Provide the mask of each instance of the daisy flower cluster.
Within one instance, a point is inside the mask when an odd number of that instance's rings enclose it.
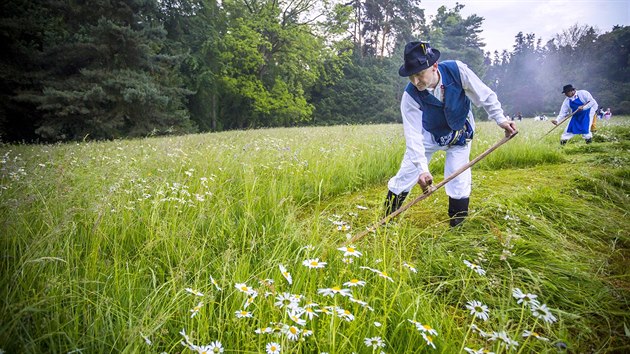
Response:
[[[537,299],[537,295],[527,293],[523,293],[520,288],[514,288],[512,292],[513,297],[517,300],[517,303],[523,306],[528,306],[531,311],[533,317],[537,319],[541,320],[548,324],[551,324],[557,321],[557,319],[553,314],[546,304],[541,304]]]
[[[251,325],[252,334],[263,339],[263,346],[258,349],[269,354],[277,354],[294,350],[313,337],[317,328],[331,328],[328,324],[322,325],[317,322],[336,322],[340,325],[353,322],[359,316],[364,317],[375,310],[368,302],[361,299],[362,289],[373,283],[382,285],[396,282],[386,271],[367,266],[360,266],[355,269],[366,271],[324,287],[318,287],[313,294],[299,294],[291,290],[294,285],[293,272],[316,274],[327,270],[329,263],[314,255],[315,247],[308,245],[300,248],[304,258],[294,264],[280,263],[271,272],[270,276],[277,279],[263,279],[258,281],[258,285],[253,286],[246,282],[237,282],[226,288],[232,289],[234,296],[228,296],[241,304],[239,309],[233,312],[232,318],[247,327]],[[180,333],[182,337],[181,345],[197,353],[221,353],[224,349],[221,342],[215,340],[206,345],[195,344],[183,329]],[[429,347],[436,348],[435,339],[439,333],[429,325],[409,319]],[[383,353],[388,344],[377,332],[363,339],[363,345],[373,351]],[[364,253],[352,245],[337,248],[338,257],[365,261]],[[204,302],[197,300],[195,305],[190,311],[190,318],[197,318],[205,306]],[[186,288],[185,292],[195,299],[204,300],[205,293],[192,288]],[[227,287],[210,277],[210,282],[218,292]],[[415,273],[415,267],[405,261],[400,267]],[[379,322],[372,321],[374,325],[373,330],[382,331],[383,325]],[[375,260],[375,264],[381,264],[381,260]]]
[[[434,337],[438,336],[438,332],[428,324],[423,324],[420,322],[410,319],[407,320],[414,325],[416,329],[420,332],[423,339],[425,340],[426,344],[434,349],[436,349],[434,342]]]
[[[523,308],[528,307],[532,315],[535,319],[534,327],[540,320],[547,324],[551,324],[557,321],[557,319],[546,305],[541,303],[537,300],[538,296],[530,293],[524,293],[520,288],[512,288],[512,295]],[[470,326],[470,330],[481,338],[490,343],[498,343],[499,348],[503,346],[508,350],[518,348],[520,344],[517,340],[513,339],[506,331],[498,331],[486,332],[475,325],[473,321]],[[466,307],[470,312],[474,319],[478,319],[485,321],[489,320],[490,314],[488,306],[476,300],[467,302]],[[545,342],[549,342],[549,339],[545,337],[541,334],[532,330],[524,330],[520,336],[526,340],[532,338]],[[485,348],[475,349],[465,347],[464,350],[468,353],[493,353]]]

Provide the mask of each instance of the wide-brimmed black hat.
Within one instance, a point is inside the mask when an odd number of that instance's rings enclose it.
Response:
[[[440,56],[440,52],[436,49],[431,48],[428,42],[414,41],[406,44],[404,54],[404,63],[399,70],[399,75],[405,77],[412,75],[428,68],[436,62]]]
[[[569,85],[564,85],[563,88],[562,93],[564,94],[573,90],[575,90],[575,88],[571,85],[573,84],[567,84]]]

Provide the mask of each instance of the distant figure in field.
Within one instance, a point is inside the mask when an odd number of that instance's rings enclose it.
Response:
[[[605,112],[603,108],[604,107],[600,107],[597,111],[597,115],[600,120],[602,120],[604,118],[604,114]]]
[[[408,42],[404,51],[404,63],[399,70],[399,75],[410,79],[401,98],[401,110],[406,146],[406,151],[398,173],[389,180],[385,211],[388,215],[401,207],[410,190],[417,184],[427,193],[434,179],[428,168],[432,155],[437,151],[442,150],[446,152],[444,175],[449,176],[469,162],[471,143],[474,134],[475,124],[471,109],[471,102],[484,108],[488,114],[505,132],[506,137],[516,133],[516,126],[506,118],[495,93],[480,80],[478,76],[460,61],[450,60],[438,63],[440,52],[430,47],[429,42]],[[448,213],[451,227],[459,225],[468,214],[469,198],[471,191],[471,170],[467,169],[445,185],[446,193],[449,197]]]
[[[612,116],[612,114],[610,108],[606,108],[608,109],[604,112],[604,118],[605,120],[609,120]]]
[[[563,102],[557,118],[551,121],[555,125],[559,124],[563,118],[575,112],[571,118],[561,137],[560,144],[564,145],[575,135],[582,135],[588,145],[592,140],[592,133],[590,129],[594,115],[598,107],[597,103],[590,93],[585,90],[577,90],[570,84],[564,86],[562,92],[566,97]]]
[[[522,121],[522,116],[521,112],[518,112],[516,115],[516,119],[514,120],[519,119],[517,120]]]

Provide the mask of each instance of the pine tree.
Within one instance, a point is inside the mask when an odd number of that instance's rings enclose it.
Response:
[[[46,5],[50,11],[50,16],[60,19],[62,24],[57,30],[56,41],[45,41],[39,60],[39,66],[46,75],[42,80],[41,90],[35,85],[31,91],[20,93],[17,98],[22,101],[34,103],[43,114],[35,132],[43,138],[50,140],[73,140],[86,138],[105,139],[129,136],[143,136],[156,133],[188,132],[193,130],[185,105],[185,95],[189,92],[181,87],[182,83],[176,68],[178,64],[177,57],[166,52],[164,47],[165,31],[156,19],[157,1],[127,0],[97,2],[83,1],[63,3],[53,2]]]

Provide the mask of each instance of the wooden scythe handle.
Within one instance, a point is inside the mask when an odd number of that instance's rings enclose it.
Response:
[[[471,167],[518,134],[518,132],[512,133],[512,135],[505,137],[483,152],[436,185],[434,186],[430,186],[428,190],[394,212],[368,227],[366,230],[361,232],[344,243],[347,245],[351,244],[365,237],[368,233],[373,231],[402,213],[420,201],[426,199],[437,190],[466,170]]]

